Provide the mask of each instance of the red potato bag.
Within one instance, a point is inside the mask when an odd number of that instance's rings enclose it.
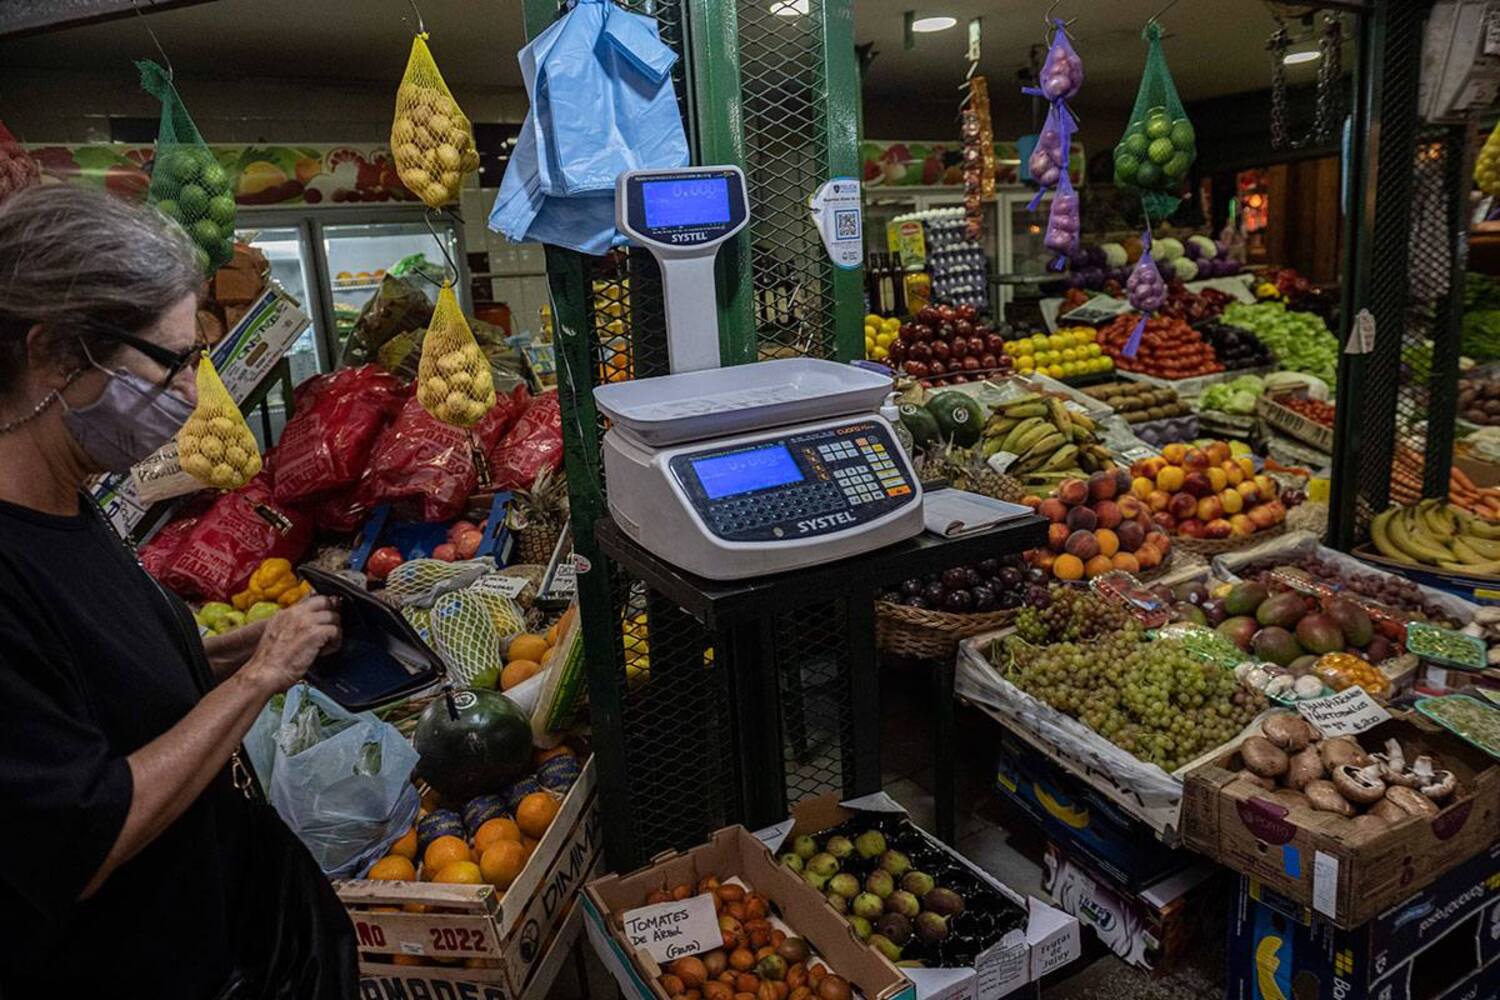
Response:
[[[304,556],[313,538],[313,519],[302,510],[275,502],[272,493],[272,478],[268,467],[240,490],[221,494],[163,564],[158,579],[181,597],[224,601],[245,588],[253,571],[266,559],[281,556],[295,563]],[[255,510],[261,504],[287,519],[293,527],[284,535]]]
[[[443,424],[428,414],[414,397],[408,400],[394,421],[383,432],[372,453],[368,470],[351,499],[365,512],[384,502],[419,504],[421,519],[430,523],[459,517],[479,483],[473,460],[473,440],[477,440],[481,452],[489,454],[528,400],[524,386],[519,386],[511,396],[500,396],[489,414],[475,426],[466,430]]]
[[[136,550],[138,559],[149,575],[159,580],[166,565],[200,520],[212,503],[213,494],[205,491],[186,503],[168,523],[164,525]]]
[[[397,377],[372,364],[312,377],[299,386],[294,396],[294,415],[287,424],[278,443],[274,495],[279,503],[296,503],[352,486],[364,471],[380,432],[399,410],[408,393]]]
[[[535,398],[501,441],[489,454],[494,489],[528,488],[544,469],[557,469],[563,460],[563,440],[558,394],[554,389]]]

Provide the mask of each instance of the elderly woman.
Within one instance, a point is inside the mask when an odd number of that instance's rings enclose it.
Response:
[[[82,489],[90,476],[126,470],[170,440],[196,405],[194,370],[202,349],[194,318],[203,278],[185,235],[154,212],[82,188],[52,187],[24,191],[0,206],[0,804],[0,996],[144,996],[164,998],[347,997],[357,989],[352,933],[337,899],[303,847],[263,801],[240,760],[239,743],[269,698],[291,686],[340,635],[338,612],[327,599],[315,597],[229,638],[202,640],[186,607],[147,577]]]

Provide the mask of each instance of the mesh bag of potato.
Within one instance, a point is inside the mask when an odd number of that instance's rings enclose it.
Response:
[[[180,464],[183,470],[205,484],[225,490],[239,489],[256,476],[263,467],[258,444],[238,407],[222,382],[211,360],[206,355],[199,363],[196,379],[198,398],[197,407],[179,432],[177,440]]]
[[[477,169],[479,165],[471,123],[461,111],[441,75],[422,34],[414,38],[407,66],[398,89],[391,139],[391,150],[401,182],[431,208],[439,208],[457,199],[464,175]]]
[[[234,258],[236,205],[230,173],[220,164],[199,133],[180,98],[169,74],[153,61],[137,61],[143,89],[160,100],[162,108],[151,175],[148,199],[161,213],[181,225],[196,245],[199,263],[206,274],[211,274]]]
[[[450,283],[445,283],[441,290],[423,343],[417,378],[417,397],[424,409],[440,422],[458,427],[469,427],[480,422],[495,405],[496,397],[490,367],[463,314]]]

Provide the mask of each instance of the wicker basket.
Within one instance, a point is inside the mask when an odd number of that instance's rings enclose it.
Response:
[[[914,607],[882,601],[876,603],[876,636],[878,648],[884,652],[922,659],[944,659],[954,657],[961,639],[1008,626],[1015,620],[1017,609],[1003,609],[989,612],[960,614]]]
[[[1239,538],[1217,539],[1197,539],[1187,536],[1173,535],[1173,545],[1187,551],[1196,553],[1209,559],[1221,554],[1261,543],[1267,539],[1276,537],[1286,531],[1286,527],[1283,523],[1266,530],[1259,530],[1255,534]]]

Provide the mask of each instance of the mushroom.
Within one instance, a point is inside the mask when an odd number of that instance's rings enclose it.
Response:
[[[1316,746],[1308,746],[1290,758],[1288,768],[1283,780],[1288,788],[1300,791],[1304,789],[1309,782],[1326,777],[1327,774]]]
[[[1373,763],[1364,767],[1357,767],[1351,764],[1342,764],[1333,769],[1332,782],[1342,796],[1351,802],[1360,805],[1372,804],[1381,800],[1385,796],[1386,787],[1380,776],[1380,766]]]
[[[1371,763],[1371,759],[1352,737],[1338,737],[1320,742],[1319,747],[1320,756],[1325,767],[1332,770],[1343,764],[1353,764],[1361,767]]]
[[[1235,773],[1236,779],[1256,786],[1264,790],[1271,790],[1277,787],[1274,779],[1256,774],[1247,769]]]
[[[1385,752],[1372,754],[1372,759],[1381,766],[1381,775],[1387,784],[1404,786],[1414,788],[1420,784],[1420,779],[1409,772],[1402,747],[1397,739],[1391,738],[1385,742]]]
[[[1456,787],[1456,777],[1451,771],[1443,769],[1435,769],[1430,758],[1424,755],[1419,757],[1413,762],[1410,773],[1418,779],[1417,789],[1421,794],[1434,801],[1440,801],[1453,793]]]
[[[1396,824],[1408,818],[1409,814],[1392,800],[1388,798],[1382,798],[1365,814],[1384,821],[1389,824]]]
[[[1428,817],[1435,815],[1439,812],[1439,807],[1430,799],[1411,788],[1403,785],[1395,785],[1386,789],[1384,801],[1392,803],[1403,811],[1406,815]]]
[[[1254,690],[1266,690],[1273,679],[1272,675],[1267,671],[1257,666],[1252,665],[1240,679],[1242,683]]]
[[[1305,674],[1295,679],[1293,690],[1298,700],[1311,700],[1322,695],[1324,688],[1322,679],[1312,674]]]
[[[1262,732],[1267,739],[1278,747],[1290,753],[1301,751],[1317,738],[1313,729],[1301,716],[1289,713],[1276,713],[1266,718],[1262,724]]]
[[[1263,693],[1270,697],[1285,698],[1292,694],[1295,686],[1295,680],[1290,674],[1279,674],[1269,678],[1268,682],[1262,689]]]
[[[1303,792],[1307,799],[1314,809],[1333,813],[1350,818],[1356,813],[1351,803],[1342,796],[1336,786],[1330,781],[1319,779],[1308,783]]]
[[[1286,752],[1268,739],[1262,736],[1255,735],[1247,738],[1241,746],[1240,752],[1246,768],[1260,777],[1275,778],[1285,773],[1289,764],[1289,758]]]

